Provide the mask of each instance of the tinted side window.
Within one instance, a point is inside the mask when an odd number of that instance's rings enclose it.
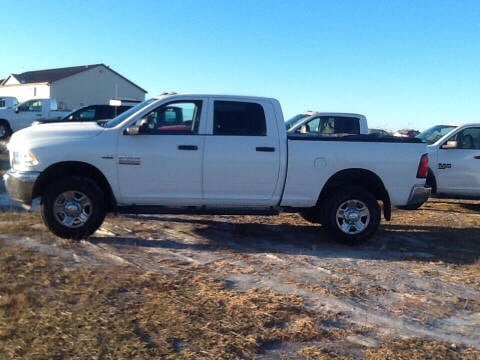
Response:
[[[115,117],[115,107],[113,107],[106,105],[108,106],[102,106],[96,107],[95,118],[95,120],[104,119],[110,119],[114,117]]]
[[[214,101],[214,108],[213,131],[214,135],[225,135],[248,136],[266,136],[266,122],[265,115],[262,105],[255,103],[227,101]]]
[[[78,120],[93,120],[95,117],[95,109],[91,108],[89,109],[87,109],[81,112],[80,112],[76,118],[78,118]]]
[[[326,117],[322,116],[318,130],[319,134],[340,134],[344,133],[349,134],[359,134],[360,132],[359,119],[354,117],[334,116],[336,117]]]
[[[357,117],[341,116],[318,116],[309,121],[301,126],[296,132],[302,133],[313,134],[322,136],[326,136],[340,134],[360,134],[360,121]]]

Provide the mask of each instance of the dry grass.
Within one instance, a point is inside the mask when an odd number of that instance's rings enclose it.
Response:
[[[41,235],[53,239],[54,237],[43,224],[39,213],[19,212],[0,212],[0,234],[11,234],[17,237],[32,236],[36,236]]]
[[[293,342],[301,343],[336,336],[341,337],[345,334],[321,330],[319,324],[338,315],[327,314],[321,317],[306,310],[300,297],[282,296],[263,290],[254,289],[244,293],[226,289],[221,282],[189,272],[171,276],[155,273],[142,273],[130,267],[90,268],[66,268],[61,262],[22,247],[2,244],[0,258],[0,359],[41,359],[84,358],[114,359],[127,358],[206,358],[210,359],[249,358],[260,351],[263,345],[270,343]]]
[[[310,346],[304,348],[298,352],[304,359],[313,360],[326,360],[330,359],[343,360],[352,360],[360,358],[367,360],[384,360],[388,359],[403,360],[423,360],[427,359],[436,360],[475,360],[480,358],[480,351],[467,347],[430,340],[416,339],[396,339],[387,341],[378,347],[374,347],[363,349],[362,354],[357,356],[346,354],[340,347],[318,346]]]
[[[439,360],[449,359],[450,360],[462,359],[467,360],[474,360],[480,358],[480,351],[470,348],[442,342],[418,339],[409,339],[407,340],[395,340],[389,341],[377,348],[367,349],[365,353],[365,360],[372,360],[396,359],[401,360],[422,360],[426,359]]]

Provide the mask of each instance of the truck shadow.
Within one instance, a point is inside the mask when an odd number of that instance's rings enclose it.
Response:
[[[455,199],[444,197],[436,197],[431,199],[422,206],[419,210],[425,210],[439,213],[450,212],[454,212],[462,214],[469,213],[480,213],[480,201],[477,199],[465,197],[461,198],[455,198]]]
[[[347,246],[335,241],[323,227],[314,225],[267,224],[249,223],[233,223],[222,221],[192,218],[152,216],[142,216],[142,220],[163,221],[173,224],[178,223],[185,223],[197,225],[192,230],[191,235],[198,240],[185,242],[177,237],[163,236],[163,232],[156,239],[150,240],[135,236],[99,237],[91,237],[89,241],[95,244],[103,243],[119,247],[128,246],[151,248],[161,248],[177,250],[188,249],[196,251],[229,251],[241,253],[274,253],[296,255],[305,255],[335,258],[375,259],[389,261],[419,261],[423,262],[440,261],[453,264],[474,264],[480,260],[480,230],[476,228],[453,229],[442,227],[382,224],[378,233],[368,242],[359,246]]]
[[[474,203],[462,203],[460,206],[465,209],[470,211],[471,212],[476,212],[480,213],[480,204]]]

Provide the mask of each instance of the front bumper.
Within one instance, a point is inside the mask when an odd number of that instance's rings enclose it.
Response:
[[[431,193],[431,187],[430,187],[426,185],[414,185],[412,188],[407,205],[423,204],[423,203],[427,201]]]
[[[32,201],[33,189],[35,183],[37,179],[41,172],[17,172],[11,168],[3,177],[8,195],[14,200],[27,205],[31,205]]]

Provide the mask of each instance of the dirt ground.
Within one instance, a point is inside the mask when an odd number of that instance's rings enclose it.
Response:
[[[377,348],[390,339],[425,339],[443,342],[452,347],[465,346],[480,350],[480,201],[467,200],[431,199],[418,211],[395,210],[391,222],[383,221],[377,235],[365,245],[358,247],[343,246],[331,239],[322,227],[308,223],[296,214],[285,214],[274,217],[248,216],[196,216],[160,215],[108,216],[102,227],[87,241],[72,243],[45,235],[43,223],[34,224],[30,232],[16,234],[14,220],[11,232],[0,234],[2,241],[23,246],[61,259],[68,265],[90,267],[102,264],[128,264],[144,272],[156,272],[168,275],[188,271],[210,275],[226,283],[230,288],[245,292],[252,289],[265,289],[281,294],[301,296],[311,311],[337,313],[337,320],[322,324],[323,329],[334,331],[353,327],[364,329],[338,343],[329,343],[328,339],[310,342],[310,348],[341,348],[351,356],[357,348]],[[261,359],[285,358],[299,348],[297,344],[274,343],[265,348],[256,358]],[[5,211],[20,212],[0,194],[1,208]]]

